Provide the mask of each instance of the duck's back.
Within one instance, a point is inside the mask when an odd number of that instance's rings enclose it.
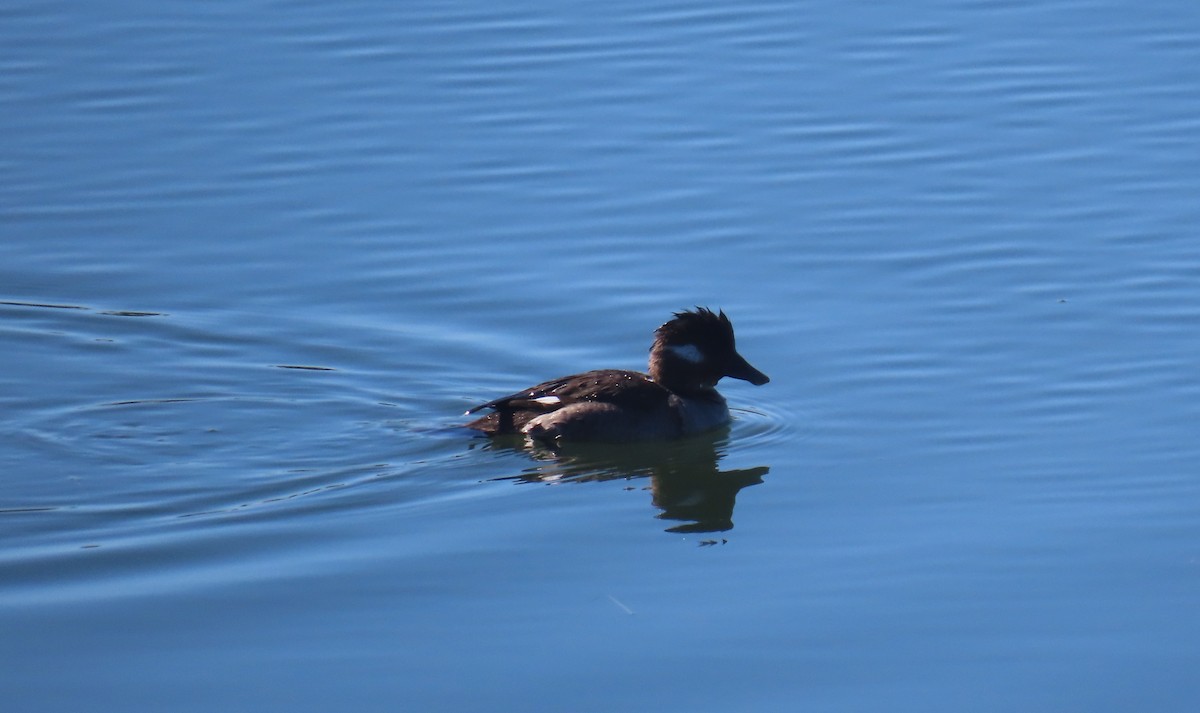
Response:
[[[469,413],[490,407],[496,411],[466,425],[489,434],[525,433],[538,438],[566,438],[571,440],[625,441],[672,438],[681,434],[682,424],[671,392],[640,372],[619,370],[596,370],[548,381],[526,390],[497,399],[472,409]]]

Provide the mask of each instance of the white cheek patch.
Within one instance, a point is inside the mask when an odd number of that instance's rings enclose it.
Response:
[[[699,348],[693,344],[685,344],[683,345],[672,345],[667,348],[673,354],[686,361],[693,363],[699,363],[704,361],[705,357]]]
[[[532,400],[539,404],[550,406],[551,405],[555,405],[561,403],[560,397],[556,396],[544,396]]]

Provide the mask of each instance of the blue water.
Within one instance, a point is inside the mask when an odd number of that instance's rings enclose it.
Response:
[[[1200,438],[1200,142],[1200,7],[1185,3],[706,4],[682,3],[18,3],[0,13],[0,688],[6,710],[848,711],[1194,711],[1200,704]],[[475,438],[458,427],[466,407],[558,375],[597,367],[644,368],[651,331],[674,311],[697,304],[725,309],[736,324],[739,351],[773,378],[769,385],[723,384],[736,418],[730,430],[664,447],[548,453]]]

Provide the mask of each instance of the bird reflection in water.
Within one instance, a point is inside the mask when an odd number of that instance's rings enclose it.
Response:
[[[727,531],[733,528],[733,512],[737,495],[741,489],[762,483],[769,470],[766,466],[721,471],[718,466],[728,443],[728,429],[714,433],[666,443],[626,444],[571,444],[552,449],[528,442],[522,437],[493,438],[486,447],[501,450],[524,451],[538,462],[535,467],[522,474],[495,479],[534,483],[588,482],[649,477],[654,505],[662,510],[657,518],[681,523],[665,530],[674,533],[698,533]]]

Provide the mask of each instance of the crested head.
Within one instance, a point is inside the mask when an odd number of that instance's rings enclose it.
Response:
[[[715,354],[725,351],[735,349],[735,339],[732,324],[723,311],[715,313],[706,308],[698,307],[693,311],[682,311],[674,313],[673,319],[660,326],[655,332],[656,344],[680,347],[687,345],[693,346],[703,354]]]
[[[674,317],[656,330],[654,343],[651,348],[650,373],[654,380],[679,393],[697,393],[711,390],[722,377],[727,376],[746,380],[758,385],[768,382],[768,377],[753,367],[737,353],[733,328],[729,319],[722,310],[716,313],[706,308],[698,307],[693,311],[674,312]]]

